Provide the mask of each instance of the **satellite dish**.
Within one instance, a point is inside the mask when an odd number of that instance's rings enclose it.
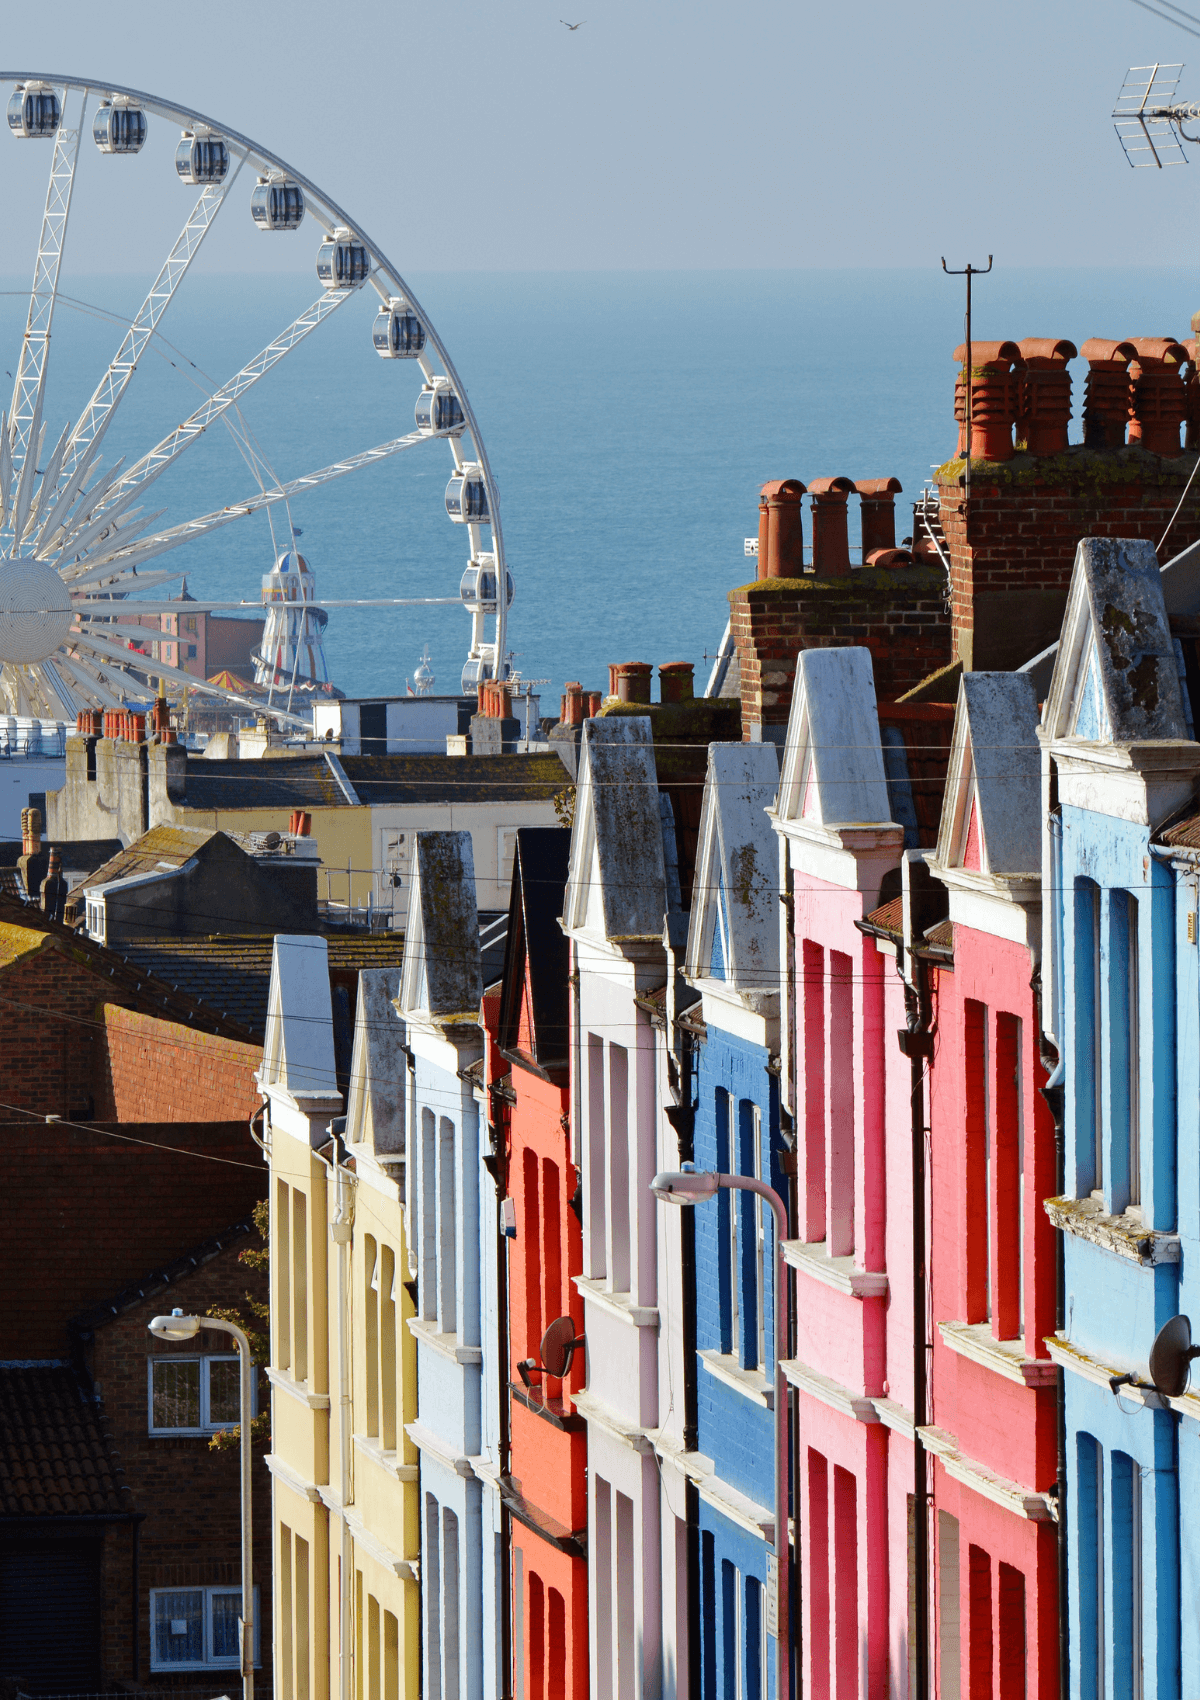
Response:
[[[1159,1331],[1150,1353],[1149,1362],[1150,1376],[1156,1390],[1165,1397],[1180,1397],[1187,1391],[1191,1360],[1200,1356],[1200,1347],[1193,1346],[1190,1320],[1187,1315],[1180,1314],[1168,1320]]]
[[[584,1343],[584,1337],[575,1335],[573,1320],[568,1316],[561,1316],[550,1324],[541,1340],[540,1351],[542,1366],[549,1375],[560,1379],[569,1374],[575,1350]]]

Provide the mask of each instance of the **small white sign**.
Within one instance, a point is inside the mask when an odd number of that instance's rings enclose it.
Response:
[[[769,1636],[777,1639],[779,1615],[778,1606],[778,1561],[775,1555],[768,1553],[766,1557],[767,1580],[766,1585],[766,1629]]]
[[[744,552],[746,557],[757,557],[759,550],[759,539],[756,537],[744,539]]]

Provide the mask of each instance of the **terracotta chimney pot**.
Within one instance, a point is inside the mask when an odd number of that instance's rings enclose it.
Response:
[[[760,490],[758,579],[803,576],[803,562],[802,498],[805,493],[805,485],[797,479],[786,479],[767,482]]]
[[[895,529],[894,496],[903,490],[898,478],[891,477],[856,481],[854,486],[860,498],[861,517],[862,553],[865,564],[876,552],[895,549]]]
[[[1013,430],[1017,413],[1019,378],[1016,374],[1024,364],[1019,346],[1013,341],[972,342],[970,458],[996,462],[1010,459],[1013,454]],[[955,349],[954,358],[960,367],[960,382],[956,386],[955,415],[960,424],[958,452],[964,453],[966,412],[965,377],[961,372],[966,356],[966,346],[964,342]]]
[[[649,704],[651,700],[651,683],[653,668],[650,664],[638,662],[617,665],[614,670],[616,675],[616,695],[621,702],[637,704]]]
[[[841,476],[816,479],[809,484],[809,492],[812,502],[812,566],[814,574],[819,577],[848,576],[850,569],[847,517],[847,497],[856,488],[850,479]]]
[[[1064,339],[1028,338],[1017,344],[1025,363],[1018,385],[1017,447],[1031,454],[1042,455],[1064,453],[1068,446],[1068,432],[1071,413],[1071,378],[1066,364],[1079,353],[1074,344]]]
[[[694,700],[694,664],[689,662],[674,662],[660,665],[659,671],[660,693],[660,703],[678,703]]]

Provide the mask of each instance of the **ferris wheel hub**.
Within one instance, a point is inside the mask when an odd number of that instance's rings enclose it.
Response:
[[[70,636],[72,620],[71,602],[67,588],[53,567],[35,559],[0,556],[0,663],[35,663],[49,658]]]

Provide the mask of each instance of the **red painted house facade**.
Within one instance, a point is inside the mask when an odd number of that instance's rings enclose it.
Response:
[[[514,1692],[533,1700],[585,1700],[588,1692],[587,1428],[572,1399],[585,1380],[584,1350],[577,1351],[565,1378],[554,1378],[540,1368],[542,1338],[551,1321],[569,1315],[577,1337],[583,1334],[583,1303],[573,1279],[583,1272],[581,1225],[577,1211],[578,1177],[570,1135],[569,954],[560,926],[571,835],[566,829],[521,828],[517,832],[512,892],[496,1044],[489,1047],[489,1062],[511,1070],[493,1094],[493,1120],[502,1109],[508,1190],[515,1233],[508,1241],[509,1466],[501,1482],[511,1539],[510,1601]]]
[[[1035,985],[1041,925],[1038,710],[1033,684],[1021,674],[975,673],[961,683],[939,842],[930,866],[949,894],[949,921],[910,941],[930,978],[937,1039],[929,1075],[930,1128],[931,1408],[926,1450],[932,1454],[930,1542],[934,1576],[934,1666],[940,1695],[1045,1700],[1058,1693],[1056,1370],[1044,1344],[1055,1328],[1055,1246],[1041,1201],[1055,1192],[1054,1122],[1039,1089],[1047,1080],[1037,1048],[1040,1023]]]

